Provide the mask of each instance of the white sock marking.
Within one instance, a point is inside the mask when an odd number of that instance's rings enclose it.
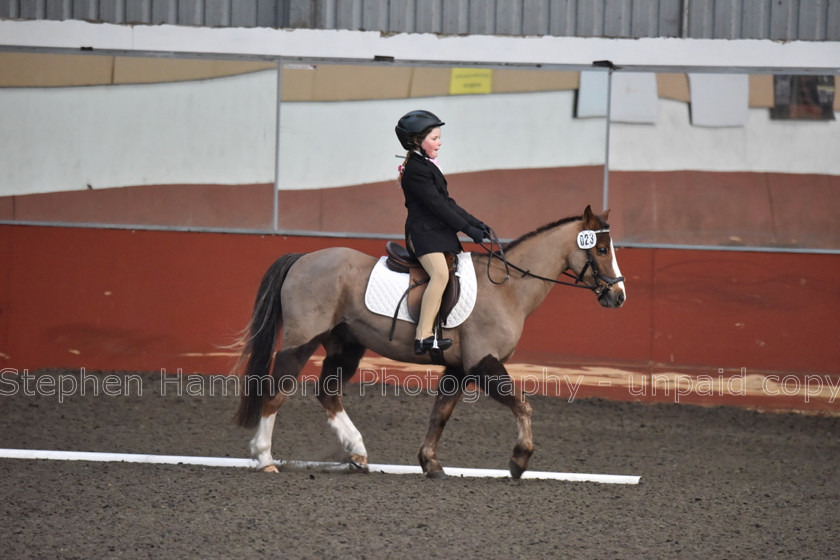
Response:
[[[367,457],[367,452],[364,445],[362,436],[350,419],[346,412],[342,410],[336,414],[333,418],[329,419],[328,423],[336,434],[344,449],[349,455],[359,455]]]
[[[269,465],[273,464],[273,459],[271,453],[272,436],[275,423],[276,413],[266,417],[261,417],[257,430],[250,443],[250,449],[252,458],[256,460],[258,464],[258,468],[262,468]]]

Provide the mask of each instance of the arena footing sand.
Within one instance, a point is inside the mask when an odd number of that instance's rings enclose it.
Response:
[[[839,549],[837,467],[840,461],[840,417],[777,412],[769,414],[732,406],[705,406],[568,397],[531,396],[535,450],[529,466],[535,471],[642,475],[638,485],[462,477],[434,480],[421,476],[292,470],[273,475],[243,468],[113,462],[0,459],[0,516],[4,558],[242,558],[279,556],[287,559],[568,558],[583,560],[609,558],[835,558]],[[177,382],[156,372],[89,372],[85,391],[66,391],[61,402],[52,388],[79,370],[46,370],[32,373],[43,391],[0,393],[0,448],[240,459],[247,456],[252,432],[231,422],[239,400],[205,375]],[[431,390],[409,391],[395,385],[345,385],[344,407],[362,434],[372,464],[417,465],[417,453],[426,432],[435,396]],[[444,431],[438,455],[444,465],[492,470],[506,467],[516,439],[516,425],[509,410],[479,394],[475,400],[459,402]],[[346,459],[315,396],[295,393],[278,413],[273,442],[274,457],[334,462]]]

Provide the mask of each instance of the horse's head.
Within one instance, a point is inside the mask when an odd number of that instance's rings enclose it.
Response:
[[[625,283],[615,256],[615,249],[610,236],[607,220],[610,211],[606,210],[602,215],[597,215],[592,212],[591,207],[587,206],[583,214],[575,241],[576,247],[569,259],[569,265],[575,273],[577,281],[592,289],[602,307],[617,308],[622,306],[626,299]]]

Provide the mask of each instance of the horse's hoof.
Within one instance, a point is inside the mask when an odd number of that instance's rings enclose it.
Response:
[[[367,457],[359,455],[352,455],[349,459],[349,464],[352,472],[360,472],[365,474],[369,473],[369,468],[367,460]]]
[[[261,471],[267,473],[279,473],[279,469],[273,464],[269,464],[262,468]]]
[[[509,460],[509,470],[512,478],[515,480],[519,480],[526,469],[522,467],[512,460]]]
[[[440,480],[444,480],[449,478],[447,474],[442,470],[433,470],[426,473],[427,478],[431,479]]]

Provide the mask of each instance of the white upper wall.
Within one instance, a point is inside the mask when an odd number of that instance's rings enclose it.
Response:
[[[770,109],[753,108],[748,110],[746,126],[715,128],[692,126],[689,120],[689,104],[660,98],[658,122],[654,125],[612,124],[610,134],[610,170],[665,171],[674,170],[735,171],[840,175],[840,120],[824,121],[770,120]]]
[[[280,188],[312,188],[342,186],[396,179],[405,151],[399,144],[394,131],[398,119],[410,110],[429,109],[446,123],[442,128],[442,145],[439,162],[446,174],[494,169],[596,165],[604,164],[606,131],[604,119],[573,119],[574,91],[481,95],[373,101],[317,103],[284,103],[281,115]]]
[[[269,183],[274,181],[276,73],[272,71],[202,82],[78,88],[0,90],[0,195],[133,185],[185,183]],[[89,47],[101,54],[124,52],[151,55],[231,56],[235,58],[282,57],[286,60],[365,61],[384,56],[406,63],[510,65],[516,67],[585,67],[599,59],[629,68],[763,70],[780,69],[839,73],[840,43],[656,39],[625,40],[548,37],[509,37],[414,35],[387,36],[372,32],[258,29],[216,29],[169,26],[127,26],[69,21],[0,21],[0,47],[73,52]],[[392,131],[397,118],[407,111],[422,107],[436,112],[445,122],[441,160],[446,173],[491,169],[596,165],[604,162],[604,119],[574,119],[573,92],[538,93],[354,102],[284,103],[281,113],[279,180],[281,188],[303,189],[340,186],[395,179],[400,150]],[[745,128],[707,129],[690,126],[687,104],[661,100],[657,125],[612,125],[610,168],[628,170],[702,169],[840,174],[838,122],[770,121],[767,109],[752,109]]]
[[[274,182],[276,71],[266,71],[214,80],[160,84],[0,90],[0,196],[81,189],[160,184],[238,184]],[[431,110],[445,121],[440,162],[446,173],[503,169],[600,165],[605,161],[605,120],[601,118],[574,119],[574,91],[458,96],[434,98],[336,102],[287,102],[282,104],[279,179],[281,189],[307,189],[346,186],[395,179],[403,151],[392,130],[398,118],[407,111],[419,108]],[[660,99],[657,124],[611,124],[610,168],[616,170],[695,170],[806,173],[840,175],[840,121],[770,121],[768,109],[750,109],[746,127],[708,128],[690,125],[688,103]]]
[[[274,182],[276,71],[266,71],[212,80],[144,85],[0,89],[0,125],[7,133],[0,136],[0,196],[92,188],[161,184],[241,184]],[[417,108],[431,110],[445,120],[440,163],[448,173],[523,167],[553,167],[604,164],[605,120],[573,118],[574,91],[536,93],[346,102],[285,102],[281,107],[279,185],[285,189],[307,189],[344,186],[395,179],[404,153],[393,132],[400,115]]]
[[[61,88],[22,88],[0,89],[0,126],[5,131],[0,138],[0,194],[7,195],[107,187],[152,184],[273,182],[275,133],[276,78],[274,72],[238,76],[214,81],[211,88],[200,87],[201,82],[121,86],[104,86]]]

